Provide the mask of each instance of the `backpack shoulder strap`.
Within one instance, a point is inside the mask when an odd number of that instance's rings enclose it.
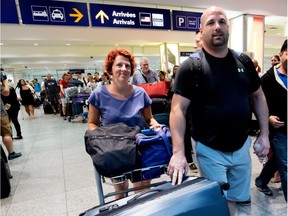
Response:
[[[83,81],[85,85],[86,86],[87,86],[87,82],[85,77],[83,77]]]
[[[251,72],[251,67],[253,68],[254,66],[251,60],[248,56],[241,52],[240,52],[230,49],[234,57],[243,65],[245,70],[249,73]],[[237,61],[238,70],[242,69],[241,68],[241,64],[240,66],[238,62]]]
[[[148,83],[148,79],[147,78],[142,72],[142,70],[138,70],[140,71],[140,73],[144,79],[146,83]]]
[[[201,76],[203,76],[203,66],[202,68],[203,60],[203,52],[201,48],[200,50],[191,54],[189,58],[191,58],[192,61],[191,62],[190,68],[192,73],[193,73],[193,88],[197,89],[198,87],[199,89],[200,85]]]

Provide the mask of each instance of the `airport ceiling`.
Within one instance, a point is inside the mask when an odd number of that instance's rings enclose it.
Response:
[[[18,73],[30,71],[34,71],[46,73],[52,70],[65,70],[71,68],[82,68],[87,69],[102,68],[103,60],[108,51],[118,46],[126,48],[136,53],[147,53],[151,55],[156,55],[153,52],[159,45],[165,42],[170,43],[178,43],[183,47],[194,47],[194,32],[190,32],[159,30],[158,31],[133,29],[105,28],[58,26],[28,25],[18,24],[1,24],[0,28],[1,32],[1,64],[3,68],[9,72],[14,72]],[[152,8],[202,12],[206,8],[212,5],[220,5],[227,13],[228,18],[232,18],[244,14],[253,14],[265,16],[265,33],[264,46],[265,50],[264,55],[277,54],[282,43],[287,34],[287,0],[243,0],[239,1],[215,0],[176,0],[158,0],[156,5],[154,0],[119,0],[115,1],[79,0],[68,0],[72,2],[82,2],[119,5],[125,6],[147,7]]]

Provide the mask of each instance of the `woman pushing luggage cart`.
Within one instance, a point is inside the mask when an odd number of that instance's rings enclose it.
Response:
[[[136,66],[134,56],[126,50],[122,49],[116,49],[109,52],[105,61],[105,68],[108,74],[113,76],[113,83],[108,85],[103,85],[92,92],[90,98],[88,99],[89,105],[88,128],[89,130],[93,130],[100,126],[100,117],[102,126],[121,122],[131,127],[138,126],[143,129],[146,126],[153,128],[156,130],[160,127],[159,123],[152,117],[151,107],[152,101],[144,90],[140,87],[129,84],[128,80],[132,76]],[[128,182],[121,184],[115,185],[115,189],[116,191],[128,189]],[[150,181],[144,181],[142,182],[134,183],[134,186],[140,186],[146,184],[150,184]],[[118,199],[123,197],[123,193],[115,196]],[[113,182],[117,182],[119,180],[114,179]]]

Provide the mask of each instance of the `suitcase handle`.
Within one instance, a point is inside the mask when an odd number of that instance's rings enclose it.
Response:
[[[151,189],[143,192],[135,196],[131,199],[126,202],[128,203],[126,204],[131,203],[135,201],[141,197],[141,196],[151,193],[160,192],[164,190],[162,189],[158,189],[154,188],[156,189]]]
[[[119,207],[119,205],[117,204],[112,204],[114,205],[106,206],[104,207],[99,209],[99,213],[105,212],[106,211],[110,211]]]
[[[230,189],[230,184],[222,181],[218,182],[221,188],[221,189],[226,191]]]

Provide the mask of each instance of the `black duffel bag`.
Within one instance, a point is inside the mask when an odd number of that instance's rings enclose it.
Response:
[[[122,123],[114,124],[98,127],[94,130],[87,130],[84,137],[85,141],[86,151],[91,157],[95,167],[99,174],[108,177],[116,176],[121,174],[132,170],[136,168],[137,164],[136,159],[136,143],[135,145],[136,137],[135,139],[136,134],[140,132],[140,127],[136,126],[134,127],[130,127]]]

